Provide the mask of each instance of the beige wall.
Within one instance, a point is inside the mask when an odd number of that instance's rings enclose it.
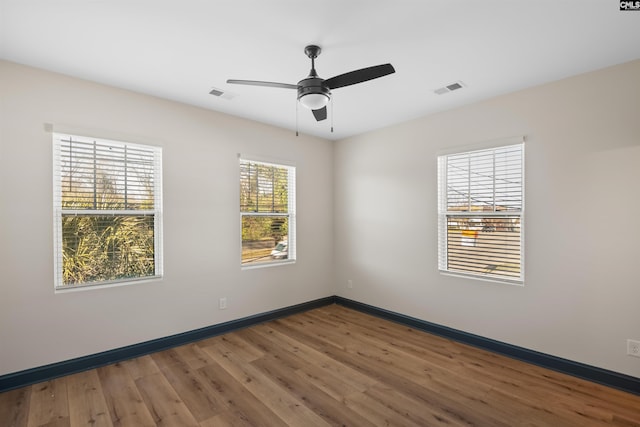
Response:
[[[580,362],[640,377],[640,359],[626,356],[626,338],[640,339],[640,188],[640,60],[515,93],[337,142],[334,149],[334,254],[337,290],[339,295],[457,329]],[[525,136],[526,211],[525,218],[525,287],[521,287],[443,276],[437,271],[437,213],[436,158],[439,151],[512,136]],[[353,280],[353,289],[347,288],[347,280]]]
[[[0,62],[0,375],[157,338],[332,295],[332,143],[245,120],[5,62]],[[51,134],[44,131],[44,123],[94,136],[154,144],[163,146],[164,176],[164,280],[134,285],[54,294],[53,286],[52,149]],[[244,271],[240,269],[239,171],[237,153],[293,161],[297,164],[298,262],[294,265]],[[218,298],[228,298],[228,310],[218,310]]]

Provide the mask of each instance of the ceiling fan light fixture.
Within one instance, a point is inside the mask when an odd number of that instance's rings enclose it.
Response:
[[[317,122],[327,119],[327,105],[331,99],[331,90],[353,85],[382,77],[396,72],[394,67],[389,63],[360,69],[338,75],[326,80],[319,77],[315,69],[315,60],[321,52],[321,48],[316,45],[310,45],[305,47],[305,54],[311,59],[311,69],[307,77],[299,81],[296,85],[284,83],[250,80],[246,80],[228,79],[226,83],[258,86],[284,88],[297,90],[297,101],[312,112]]]
[[[326,94],[322,93],[310,93],[302,95],[299,99],[300,103],[305,107],[311,110],[315,110],[320,109],[324,107],[328,104],[329,98]]]

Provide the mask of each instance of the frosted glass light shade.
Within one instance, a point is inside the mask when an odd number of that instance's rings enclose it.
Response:
[[[311,93],[303,96],[300,99],[300,103],[307,108],[311,110],[315,110],[320,109],[326,106],[329,100],[328,96],[324,94]]]

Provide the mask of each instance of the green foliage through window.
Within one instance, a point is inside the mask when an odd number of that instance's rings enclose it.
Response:
[[[154,244],[154,216],[118,216],[62,215],[63,259],[63,283],[68,285],[110,281],[122,279],[151,276],[155,275]]]

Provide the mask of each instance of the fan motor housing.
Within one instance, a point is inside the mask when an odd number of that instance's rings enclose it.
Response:
[[[298,95],[297,99],[299,100],[303,97],[309,94],[320,94],[324,95],[330,99],[331,93],[327,86],[323,84],[324,80],[318,77],[309,77],[298,82]]]

